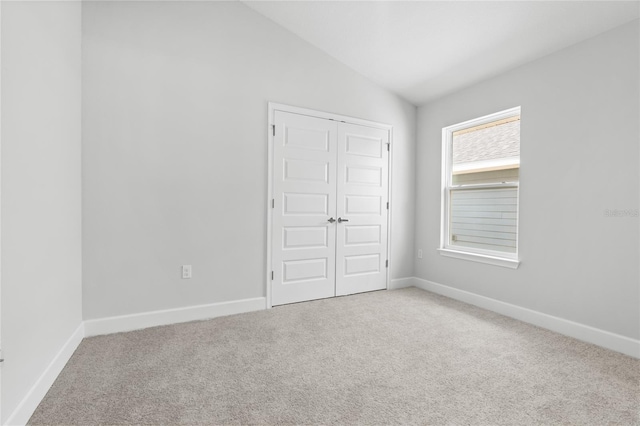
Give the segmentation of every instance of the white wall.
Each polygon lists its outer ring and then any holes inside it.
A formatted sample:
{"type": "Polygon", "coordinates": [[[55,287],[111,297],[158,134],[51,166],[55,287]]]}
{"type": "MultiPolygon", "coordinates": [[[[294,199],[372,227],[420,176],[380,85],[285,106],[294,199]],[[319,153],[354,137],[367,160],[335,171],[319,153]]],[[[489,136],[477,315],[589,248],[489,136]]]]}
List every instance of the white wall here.
{"type": "Polygon", "coordinates": [[[393,203],[391,277],[412,276],[413,262],[415,107],[383,90],[315,48],[240,3],[230,2],[88,2],[83,4],[83,306],[86,319],[265,296],[267,173],[267,101],[271,101],[394,124],[393,203]],[[180,264],[193,264],[193,279],[180,280],[180,264]]]}
{"type": "Polygon", "coordinates": [[[10,2],[2,1],[2,114],[1,157],[2,277],[1,336],[5,361],[2,367],[2,424],[10,416],[65,343],[81,324],[81,259],[80,82],[81,6],[76,2],[10,2]]]}
{"type": "Polygon", "coordinates": [[[424,249],[424,258],[416,260],[415,268],[417,277],[577,322],[635,339],[640,337],[639,217],[605,217],[605,209],[639,209],[639,98],[639,33],[636,21],[421,107],[418,112],[416,247],[424,249]],[[521,137],[520,244],[521,266],[516,270],[439,256],[437,252],[440,232],[440,191],[441,131],[443,127],[519,105],[522,106],[521,137]]]}

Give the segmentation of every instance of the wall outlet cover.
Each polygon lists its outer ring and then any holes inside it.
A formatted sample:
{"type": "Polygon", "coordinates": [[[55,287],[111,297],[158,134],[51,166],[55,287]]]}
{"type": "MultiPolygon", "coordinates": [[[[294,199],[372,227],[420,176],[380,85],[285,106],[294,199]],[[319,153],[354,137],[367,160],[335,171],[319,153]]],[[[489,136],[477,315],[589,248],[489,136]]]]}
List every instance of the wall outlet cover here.
{"type": "Polygon", "coordinates": [[[190,265],[182,265],[182,279],[188,279],[192,278],[192,266],[190,265]]]}

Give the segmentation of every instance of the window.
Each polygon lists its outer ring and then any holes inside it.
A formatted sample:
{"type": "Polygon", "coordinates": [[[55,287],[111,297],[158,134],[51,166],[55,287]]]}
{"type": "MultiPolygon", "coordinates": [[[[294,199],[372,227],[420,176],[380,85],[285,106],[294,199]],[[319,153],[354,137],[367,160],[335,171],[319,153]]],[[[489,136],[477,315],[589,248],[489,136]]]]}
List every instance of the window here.
{"type": "Polygon", "coordinates": [[[518,267],[518,208],[520,153],[520,107],[508,110],[447,127],[443,129],[442,224],[440,253],[444,255],[514,268],[518,267]]]}

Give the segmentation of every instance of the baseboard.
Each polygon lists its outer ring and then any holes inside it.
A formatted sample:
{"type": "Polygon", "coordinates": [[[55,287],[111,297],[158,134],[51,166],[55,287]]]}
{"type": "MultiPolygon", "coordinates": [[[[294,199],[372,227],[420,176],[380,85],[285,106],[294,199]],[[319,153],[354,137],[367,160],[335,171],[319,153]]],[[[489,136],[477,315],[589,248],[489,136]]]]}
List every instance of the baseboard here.
{"type": "Polygon", "coordinates": [[[414,285],[414,277],[406,277],[404,278],[392,279],[388,287],[388,290],[392,290],[415,286],[414,285]]]}
{"type": "Polygon", "coordinates": [[[152,327],[213,318],[217,317],[266,309],[266,297],[248,299],[173,309],[146,312],[142,313],[97,319],[88,320],[84,321],[86,337],[130,331],[152,327]]]}
{"type": "Polygon", "coordinates": [[[510,317],[571,337],[640,359],[640,340],[638,340],[575,322],[504,302],[419,278],[413,276],[411,280],[413,286],[476,306],[510,317]]]}
{"type": "Polygon", "coordinates": [[[8,418],[4,425],[25,425],[33,414],[44,397],[81,342],[84,336],[84,324],[80,324],[76,330],[69,338],[50,363],[13,412],[8,418]]]}

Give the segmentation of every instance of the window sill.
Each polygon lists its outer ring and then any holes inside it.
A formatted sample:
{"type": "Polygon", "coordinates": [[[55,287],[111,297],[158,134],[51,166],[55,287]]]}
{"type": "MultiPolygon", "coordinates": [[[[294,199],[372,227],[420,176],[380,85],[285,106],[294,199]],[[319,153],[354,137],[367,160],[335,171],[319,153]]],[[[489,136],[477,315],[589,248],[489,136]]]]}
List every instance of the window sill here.
{"type": "Polygon", "coordinates": [[[519,260],[505,258],[472,253],[440,248],[438,250],[441,255],[454,258],[472,261],[504,267],[513,269],[517,269],[520,263],[519,260]]]}

